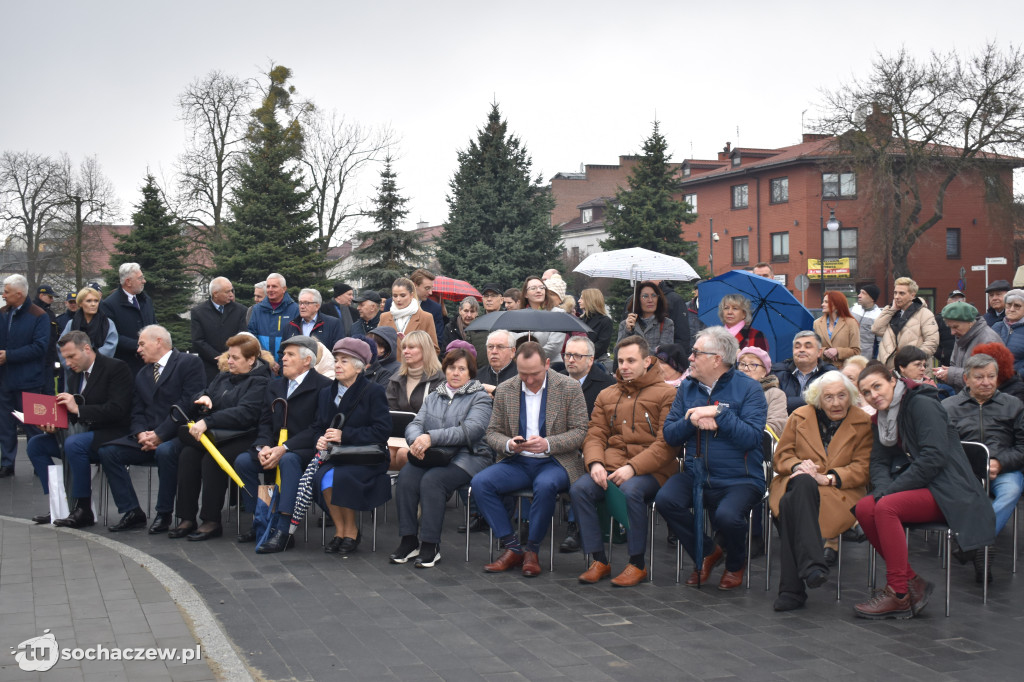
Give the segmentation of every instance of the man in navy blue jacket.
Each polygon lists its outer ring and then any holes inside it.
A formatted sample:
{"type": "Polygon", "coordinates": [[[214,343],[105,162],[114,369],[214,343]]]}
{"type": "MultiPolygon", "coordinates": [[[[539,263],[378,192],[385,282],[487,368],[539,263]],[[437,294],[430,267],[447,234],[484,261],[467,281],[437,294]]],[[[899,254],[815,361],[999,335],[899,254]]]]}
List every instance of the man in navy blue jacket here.
{"type": "Polygon", "coordinates": [[[291,321],[283,338],[286,339],[299,335],[311,337],[319,341],[327,348],[332,348],[337,341],[344,337],[340,320],[335,317],[326,316],[322,314],[322,295],[315,289],[308,288],[300,290],[299,297],[299,317],[291,321]]]}
{"type": "MultiPolygon", "coordinates": [[[[47,349],[50,339],[50,320],[45,311],[28,301],[28,282],[22,275],[11,275],[3,281],[3,294],[6,304],[0,311],[0,478],[13,476],[17,451],[17,422],[11,411],[22,411],[22,392],[44,393],[49,378],[49,393],[52,394],[52,366],[47,373],[45,365],[47,349]]],[[[37,427],[24,425],[27,439],[42,432],[37,427]]]]}
{"type": "Polygon", "coordinates": [[[766,484],[763,470],[762,437],[767,418],[767,404],[760,384],[734,368],[738,349],[737,340],[724,327],[716,326],[700,331],[692,349],[689,377],[679,388],[670,413],[663,424],[664,439],[670,446],[685,446],[686,459],[683,472],[669,479],[656,495],[656,507],[689,554],[701,568],[700,574],[695,570],[685,584],[693,586],[706,582],[715,565],[726,557],[726,568],[718,589],[729,590],[741,586],[746,559],[746,532],[750,510],[762,499],[766,484]],[[720,534],[723,546],[719,548],[709,536],[704,538],[703,557],[695,558],[695,523],[693,511],[694,456],[701,456],[706,474],[703,489],[704,506],[710,513],[712,525],[720,534]]]}
{"type": "Polygon", "coordinates": [[[152,301],[143,291],[146,281],[138,263],[124,263],[118,268],[120,287],[101,301],[100,309],[116,327],[118,334],[118,340],[115,357],[127,364],[133,376],[142,367],[143,363],[137,353],[139,331],[144,327],[156,323],[155,314],[152,301]]]}
{"type": "Polygon", "coordinates": [[[184,410],[206,386],[202,360],[197,356],[172,350],[170,333],[162,326],[152,325],[144,328],[139,333],[138,352],[145,365],[134,377],[135,394],[129,434],[100,448],[98,452],[113,498],[122,517],[118,523],[108,529],[112,532],[124,531],[146,524],[146,515],[141,508],[126,466],[156,463],[159,479],[154,521],[150,528],[150,534],[167,532],[171,523],[177,484],[177,459],[182,446],[176,437],[177,425],[171,418],[171,407],[176,405],[184,410]]]}

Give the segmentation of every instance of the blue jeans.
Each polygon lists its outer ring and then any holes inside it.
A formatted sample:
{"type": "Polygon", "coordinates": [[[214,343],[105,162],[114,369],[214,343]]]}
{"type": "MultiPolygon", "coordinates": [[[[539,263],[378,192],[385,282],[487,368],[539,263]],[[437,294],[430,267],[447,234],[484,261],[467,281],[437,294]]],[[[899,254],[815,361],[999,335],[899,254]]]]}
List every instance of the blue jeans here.
{"type": "MultiPolygon", "coordinates": [[[[647,504],[655,498],[660,487],[655,477],[649,474],[630,477],[620,488],[626,498],[629,527],[627,531],[627,545],[630,557],[645,554],[648,527],[647,504]]],[[[584,474],[571,486],[570,493],[578,521],[583,552],[590,554],[603,549],[603,530],[599,521],[597,506],[605,498],[606,490],[598,486],[588,474],[584,474]]]]}
{"type": "MultiPolygon", "coordinates": [[[[737,571],[744,568],[746,559],[746,540],[749,512],[762,498],[764,490],[753,484],[740,484],[722,488],[705,486],[703,490],[704,507],[709,512],[712,525],[721,535],[723,548],[726,554],[726,571],[737,571]]],[[[693,474],[687,469],[669,479],[657,494],[655,499],[657,510],[698,566],[714,549],[715,543],[712,538],[705,536],[703,546],[704,557],[695,558],[695,522],[692,508],[693,498],[693,474]]]]}
{"type": "MultiPolygon", "coordinates": [[[[90,462],[99,462],[99,456],[91,448],[94,434],[90,431],[69,436],[64,442],[64,453],[67,459],[72,481],[71,496],[75,498],[91,498],[91,481],[90,462]]],[[[43,493],[48,495],[48,467],[54,463],[54,458],[60,458],[60,448],[54,435],[42,433],[31,438],[27,445],[27,453],[34,469],[42,484],[43,493]]]]}
{"type": "Polygon", "coordinates": [[[996,536],[1000,533],[1011,517],[1024,488],[1024,474],[1019,470],[1000,474],[990,481],[990,489],[995,498],[992,502],[996,518],[996,536]]]}
{"type": "Polygon", "coordinates": [[[530,524],[528,544],[534,552],[546,536],[555,508],[558,494],[569,489],[568,473],[553,457],[541,458],[526,457],[516,454],[488,467],[474,476],[471,482],[472,494],[482,515],[493,530],[496,537],[504,538],[514,533],[502,496],[524,489],[532,489],[534,495],[529,515],[530,524]]]}
{"type": "MultiPolygon", "coordinates": [[[[305,469],[301,459],[295,452],[286,451],[278,463],[281,473],[280,498],[278,504],[278,513],[291,515],[294,509],[299,481],[305,469]]],[[[247,488],[252,494],[242,496],[246,511],[251,513],[255,511],[256,503],[256,494],[259,484],[259,474],[264,472],[256,454],[248,450],[238,455],[234,462],[233,466],[247,488]]],[[[276,479],[273,468],[266,473],[271,473],[271,483],[276,479]]]]}
{"type": "Polygon", "coordinates": [[[132,465],[149,465],[155,461],[158,471],[158,491],[155,509],[157,514],[173,514],[177,483],[177,473],[178,455],[183,447],[178,438],[161,443],[154,451],[144,451],[139,448],[125,445],[106,445],[99,448],[99,455],[111,492],[119,513],[124,514],[140,506],[127,466],[132,465]]]}

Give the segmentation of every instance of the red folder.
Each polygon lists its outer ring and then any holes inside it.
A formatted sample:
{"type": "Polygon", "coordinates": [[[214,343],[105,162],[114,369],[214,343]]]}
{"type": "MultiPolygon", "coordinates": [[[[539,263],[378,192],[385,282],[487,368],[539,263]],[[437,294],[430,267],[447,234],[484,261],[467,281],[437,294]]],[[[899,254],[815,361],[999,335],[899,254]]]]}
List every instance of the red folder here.
{"type": "Polygon", "coordinates": [[[25,424],[39,426],[52,426],[58,428],[68,428],[68,414],[65,406],[57,403],[55,396],[23,392],[22,397],[25,424]]]}

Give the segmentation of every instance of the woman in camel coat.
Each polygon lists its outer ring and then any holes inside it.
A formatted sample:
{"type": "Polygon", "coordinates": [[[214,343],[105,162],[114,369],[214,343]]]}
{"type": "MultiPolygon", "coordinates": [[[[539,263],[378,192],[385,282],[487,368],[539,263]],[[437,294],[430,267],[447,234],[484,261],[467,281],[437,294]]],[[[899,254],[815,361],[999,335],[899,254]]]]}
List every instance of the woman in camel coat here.
{"type": "Polygon", "coordinates": [[[859,324],[850,312],[846,297],[838,291],[828,291],[823,299],[822,306],[823,315],[813,322],[813,329],[822,341],[823,357],[826,363],[830,363],[841,370],[847,358],[860,354],[861,349],[859,324]]]}
{"type": "Polygon", "coordinates": [[[818,587],[828,579],[829,569],[824,559],[822,538],[833,538],[855,525],[856,519],[850,510],[866,493],[873,440],[870,417],[858,407],[860,396],[852,382],[841,373],[833,370],[822,375],[809,386],[805,394],[806,404],[791,414],[775,451],[773,465],[776,474],[770,485],[769,505],[778,522],[781,544],[781,578],[776,610],[783,611],[802,607],[807,597],[805,587],[818,587]]]}
{"type": "Polygon", "coordinates": [[[397,278],[392,285],[392,305],[390,310],[381,314],[379,325],[395,328],[398,334],[400,352],[402,339],[411,332],[419,330],[425,332],[430,336],[435,354],[440,352],[433,315],[421,309],[415,295],[415,285],[409,278],[397,278]]]}

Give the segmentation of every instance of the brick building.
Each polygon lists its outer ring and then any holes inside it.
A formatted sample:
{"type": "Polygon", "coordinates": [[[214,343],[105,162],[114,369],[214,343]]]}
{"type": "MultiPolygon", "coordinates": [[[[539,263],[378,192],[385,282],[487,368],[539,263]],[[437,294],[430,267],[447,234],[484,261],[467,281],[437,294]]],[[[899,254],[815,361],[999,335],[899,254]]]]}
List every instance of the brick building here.
{"type": "MultiPolygon", "coordinates": [[[[760,261],[771,262],[775,275],[799,299],[796,276],[806,274],[810,280],[805,301],[812,308],[820,305],[822,246],[826,267],[824,289],[839,289],[853,296],[861,284],[875,282],[888,302],[892,281],[885,235],[876,230],[864,179],[835,165],[831,136],[805,134],[800,144],[774,149],[725,146],[715,159],[689,159],[680,163],[680,196],[685,196],[698,216],[695,223],[683,227],[684,238],[698,243],[698,262],[719,274],[732,269],[748,269],[760,261]],[[821,229],[833,214],[840,227],[834,232],[821,229]]],[[[967,297],[980,308],[984,305],[985,272],[973,271],[972,266],[985,264],[986,258],[1006,257],[1007,265],[990,265],[987,278],[1012,280],[1017,264],[1013,226],[1003,205],[993,201],[987,187],[993,178],[1012,190],[1013,168],[1024,166],[1024,159],[1000,158],[994,178],[977,172],[961,174],[947,190],[943,218],[920,237],[910,252],[908,264],[926,299],[939,298],[940,305],[962,277],[967,297]]],[[[582,226],[598,199],[606,201],[626,179],[637,157],[620,157],[620,165],[587,165],[583,173],[560,173],[550,181],[556,204],[551,221],[566,228],[582,226]]],[[[935,199],[933,193],[922,197],[926,218],[935,199]]]]}

